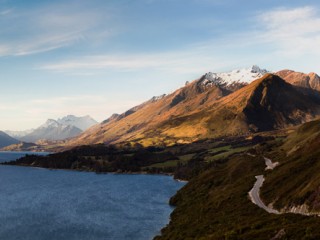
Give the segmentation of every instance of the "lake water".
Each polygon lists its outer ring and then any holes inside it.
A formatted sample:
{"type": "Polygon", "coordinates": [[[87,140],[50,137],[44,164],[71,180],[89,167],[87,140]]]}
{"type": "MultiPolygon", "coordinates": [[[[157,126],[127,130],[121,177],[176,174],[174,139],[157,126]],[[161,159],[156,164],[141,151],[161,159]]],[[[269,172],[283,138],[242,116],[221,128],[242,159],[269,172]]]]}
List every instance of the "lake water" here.
{"type": "MultiPolygon", "coordinates": [[[[151,239],[169,222],[169,216],[173,209],[168,204],[170,197],[183,186],[183,183],[175,181],[170,177],[157,175],[131,175],[99,174],[83,172],[56,170],[11,166],[0,166],[0,239],[9,240],[13,239],[48,240],[52,239],[63,240],[101,240],[130,240],[146,240],[151,239]]],[[[12,160],[24,155],[24,153],[8,153],[0,152],[0,162],[12,160]]]]}

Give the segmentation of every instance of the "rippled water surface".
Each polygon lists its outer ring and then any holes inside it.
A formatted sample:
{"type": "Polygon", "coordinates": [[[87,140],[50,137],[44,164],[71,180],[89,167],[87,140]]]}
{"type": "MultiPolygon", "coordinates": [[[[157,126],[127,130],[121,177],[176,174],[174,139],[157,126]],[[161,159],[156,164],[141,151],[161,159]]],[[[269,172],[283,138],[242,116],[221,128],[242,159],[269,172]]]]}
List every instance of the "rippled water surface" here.
{"type": "MultiPolygon", "coordinates": [[[[168,204],[169,199],[184,184],[173,180],[172,177],[156,175],[126,175],[104,174],[59,170],[55,170],[10,166],[0,166],[0,239],[28,239],[36,240],[65,239],[72,240],[107,239],[114,240],[131,239],[135,240],[152,239],[169,220],[169,216],[173,209],[168,204]]],[[[0,161],[14,160],[25,153],[8,153],[0,152],[0,161]]]]}

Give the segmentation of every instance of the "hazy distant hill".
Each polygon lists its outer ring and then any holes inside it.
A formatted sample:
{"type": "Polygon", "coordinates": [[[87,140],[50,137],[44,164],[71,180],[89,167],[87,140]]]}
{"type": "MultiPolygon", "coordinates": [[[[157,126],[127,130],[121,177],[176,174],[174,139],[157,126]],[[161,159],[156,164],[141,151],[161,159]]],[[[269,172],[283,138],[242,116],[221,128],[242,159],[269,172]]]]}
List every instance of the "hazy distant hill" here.
{"type": "Polygon", "coordinates": [[[17,131],[5,130],[4,132],[10,136],[14,138],[19,139],[34,131],[34,129],[31,129],[22,131],[17,131]]]}
{"type": "Polygon", "coordinates": [[[20,143],[12,144],[11,145],[1,148],[1,151],[42,151],[41,146],[38,145],[34,143],[32,143],[18,142],[20,143]]]}
{"type": "Polygon", "coordinates": [[[0,131],[0,148],[8,146],[12,144],[16,144],[20,142],[18,140],[11,137],[9,135],[2,131],[0,131]]]}

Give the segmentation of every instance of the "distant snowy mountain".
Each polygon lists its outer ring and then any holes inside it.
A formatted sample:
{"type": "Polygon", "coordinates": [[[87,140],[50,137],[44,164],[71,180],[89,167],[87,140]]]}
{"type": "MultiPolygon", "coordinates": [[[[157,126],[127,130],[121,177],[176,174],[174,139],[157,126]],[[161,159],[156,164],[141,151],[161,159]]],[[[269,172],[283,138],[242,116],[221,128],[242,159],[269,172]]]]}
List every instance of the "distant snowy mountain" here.
{"type": "Polygon", "coordinates": [[[216,73],[211,72],[204,74],[205,78],[203,82],[203,85],[207,86],[216,85],[223,85],[227,87],[233,86],[236,85],[246,85],[268,73],[269,71],[262,69],[255,65],[251,66],[253,67],[247,68],[234,70],[230,72],[216,73]]]}
{"type": "Polygon", "coordinates": [[[84,131],[94,125],[98,123],[98,122],[89,116],[89,115],[81,117],[77,117],[73,115],[69,115],[67,116],[57,120],[58,123],[65,125],[69,125],[74,126],[84,131]]]}
{"type": "Polygon", "coordinates": [[[57,120],[49,119],[43,124],[28,134],[20,138],[19,139],[25,142],[36,142],[40,140],[50,140],[48,141],[63,140],[69,138],[75,137],[81,133],[85,130],[94,125],[98,123],[89,116],[78,117],[71,115],[67,116],[57,120]]]}
{"type": "Polygon", "coordinates": [[[61,140],[73,137],[79,135],[82,131],[82,130],[74,126],[61,124],[57,121],[52,119],[48,119],[44,124],[39,127],[29,134],[21,138],[22,141],[27,142],[36,142],[39,140],[61,140]]]}

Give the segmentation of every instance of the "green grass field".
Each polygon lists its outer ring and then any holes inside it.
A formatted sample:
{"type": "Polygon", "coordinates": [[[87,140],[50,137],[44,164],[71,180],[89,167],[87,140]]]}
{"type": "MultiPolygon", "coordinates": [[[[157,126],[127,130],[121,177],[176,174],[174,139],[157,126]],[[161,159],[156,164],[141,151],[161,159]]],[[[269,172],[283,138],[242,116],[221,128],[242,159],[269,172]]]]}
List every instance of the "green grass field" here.
{"type": "Polygon", "coordinates": [[[227,146],[226,146],[214,149],[209,151],[211,155],[206,156],[205,159],[206,162],[210,162],[225,158],[226,158],[232,155],[232,154],[244,152],[253,147],[251,146],[242,147],[236,148],[231,148],[231,146],[229,145],[227,146]],[[218,152],[221,151],[226,151],[218,154],[213,154],[218,152]]]}

